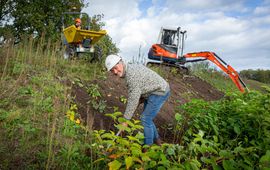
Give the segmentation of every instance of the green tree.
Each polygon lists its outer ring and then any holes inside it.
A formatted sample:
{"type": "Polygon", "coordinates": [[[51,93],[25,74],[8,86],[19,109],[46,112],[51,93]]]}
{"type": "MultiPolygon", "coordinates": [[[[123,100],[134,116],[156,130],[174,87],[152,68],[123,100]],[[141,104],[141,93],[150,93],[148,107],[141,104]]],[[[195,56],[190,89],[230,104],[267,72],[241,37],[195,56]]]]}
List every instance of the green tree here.
{"type": "MultiPolygon", "coordinates": [[[[111,37],[107,34],[97,43],[97,47],[98,46],[102,49],[102,53],[104,57],[103,58],[110,54],[115,54],[119,52],[119,50],[116,45],[113,41],[111,37]]],[[[97,31],[102,30],[102,29],[105,25],[105,23],[101,21],[104,16],[103,14],[98,14],[100,15],[93,15],[95,16],[91,17],[91,21],[90,24],[91,30],[95,30],[97,31]]]]}
{"type": "MultiPolygon", "coordinates": [[[[46,37],[55,40],[60,38],[60,34],[62,31],[63,22],[65,23],[65,27],[74,23],[74,18],[78,17],[82,17],[82,25],[85,30],[87,23],[87,19],[85,15],[73,14],[64,14],[67,12],[73,12],[80,13],[83,7],[89,5],[85,3],[84,4],[84,0],[5,0],[1,1],[1,10],[1,16],[0,20],[3,25],[0,25],[0,37],[4,34],[4,40],[11,37],[15,37],[16,41],[20,41],[23,35],[34,35],[34,37],[40,37],[44,33],[46,37]]],[[[110,36],[106,34],[96,45],[100,47],[102,50],[103,57],[113,53],[117,53],[119,50],[113,42],[110,36]]],[[[90,29],[95,31],[101,30],[105,23],[101,21],[104,15],[102,14],[90,17],[90,29]]]]}
{"type": "Polygon", "coordinates": [[[261,82],[266,83],[270,83],[270,70],[265,70],[259,69],[255,70],[250,69],[246,70],[242,70],[240,73],[241,76],[246,78],[249,79],[255,80],[261,82]]]}
{"type": "Polygon", "coordinates": [[[0,26],[1,26],[3,21],[5,21],[8,17],[8,13],[9,15],[11,8],[10,9],[11,5],[11,2],[13,1],[9,0],[1,0],[0,3],[0,21],[1,25],[0,26]]]}
{"type": "Polygon", "coordinates": [[[33,0],[5,0],[2,2],[1,0],[1,7],[3,6],[5,8],[1,9],[1,23],[4,21],[11,21],[6,23],[1,26],[2,33],[6,31],[3,31],[5,27],[11,27],[15,38],[20,40],[21,35],[26,34],[33,34],[36,36],[40,36],[44,32],[48,36],[52,38],[58,35],[61,29],[61,19],[62,13],[68,11],[73,10],[80,11],[84,5],[83,1],[79,0],[39,0],[41,1],[33,0]]]}

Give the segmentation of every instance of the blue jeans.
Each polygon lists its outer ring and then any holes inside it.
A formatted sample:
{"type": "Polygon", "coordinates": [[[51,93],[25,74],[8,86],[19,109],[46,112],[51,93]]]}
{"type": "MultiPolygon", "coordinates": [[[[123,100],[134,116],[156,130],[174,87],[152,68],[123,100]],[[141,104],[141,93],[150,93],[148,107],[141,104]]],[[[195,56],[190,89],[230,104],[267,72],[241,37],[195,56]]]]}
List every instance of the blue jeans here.
{"type": "Polygon", "coordinates": [[[145,100],[144,104],[144,108],[143,112],[141,116],[141,121],[144,128],[144,144],[148,145],[152,145],[157,138],[158,140],[159,136],[156,127],[153,121],[153,120],[156,116],[160,110],[162,106],[168,98],[170,96],[170,92],[167,92],[166,95],[163,96],[159,95],[155,95],[153,94],[149,96],[147,100],[145,100]]]}

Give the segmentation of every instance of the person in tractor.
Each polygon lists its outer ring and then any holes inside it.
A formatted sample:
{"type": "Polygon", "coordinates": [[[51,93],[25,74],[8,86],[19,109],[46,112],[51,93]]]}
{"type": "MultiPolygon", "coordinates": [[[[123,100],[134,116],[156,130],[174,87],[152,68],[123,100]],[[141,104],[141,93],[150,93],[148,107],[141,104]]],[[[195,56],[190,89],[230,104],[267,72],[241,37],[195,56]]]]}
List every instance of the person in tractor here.
{"type": "Polygon", "coordinates": [[[81,29],[81,19],[80,18],[76,18],[75,21],[75,26],[77,29],[81,29]]]}
{"type": "MultiPolygon", "coordinates": [[[[144,103],[144,109],[141,115],[141,121],[144,128],[144,144],[148,145],[152,145],[154,143],[161,146],[161,140],[153,120],[157,115],[163,105],[170,95],[170,89],[169,85],[162,77],[152,70],[142,65],[138,64],[133,64],[125,63],[120,56],[116,55],[108,55],[105,61],[105,65],[108,71],[112,72],[115,75],[120,78],[125,78],[128,90],[128,97],[127,104],[123,117],[129,120],[132,118],[135,111],[139,103],[144,103]]],[[[122,125],[127,126],[125,121],[122,125]]]]}
{"type": "MultiPolygon", "coordinates": [[[[75,21],[75,26],[77,29],[81,29],[81,19],[80,18],[76,18],[75,21]]],[[[83,42],[80,42],[78,43],[79,51],[83,52],[84,50],[82,43],[83,42]]]]}

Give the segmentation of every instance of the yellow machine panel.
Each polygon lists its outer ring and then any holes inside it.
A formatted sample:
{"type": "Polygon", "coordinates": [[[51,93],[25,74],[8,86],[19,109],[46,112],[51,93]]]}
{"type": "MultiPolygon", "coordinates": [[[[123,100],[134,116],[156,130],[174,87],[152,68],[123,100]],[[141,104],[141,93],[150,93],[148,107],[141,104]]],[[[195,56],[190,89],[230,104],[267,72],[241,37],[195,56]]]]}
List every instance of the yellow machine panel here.
{"type": "Polygon", "coordinates": [[[91,45],[95,44],[102,36],[106,35],[106,31],[105,30],[95,31],[88,30],[78,29],[73,25],[71,25],[63,30],[65,37],[68,43],[79,43],[83,41],[85,39],[91,39],[91,45]]]}

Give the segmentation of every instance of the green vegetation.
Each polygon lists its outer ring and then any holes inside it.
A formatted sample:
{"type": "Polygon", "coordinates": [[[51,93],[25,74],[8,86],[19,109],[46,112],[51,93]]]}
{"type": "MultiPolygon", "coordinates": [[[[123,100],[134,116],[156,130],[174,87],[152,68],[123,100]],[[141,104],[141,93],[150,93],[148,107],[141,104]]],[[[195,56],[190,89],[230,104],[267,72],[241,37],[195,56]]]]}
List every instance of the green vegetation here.
{"type": "Polygon", "coordinates": [[[245,78],[258,81],[264,83],[270,84],[270,70],[263,70],[259,69],[255,70],[249,69],[248,70],[244,70],[240,71],[240,75],[245,78]]]}
{"type": "MultiPolygon", "coordinates": [[[[199,63],[193,64],[189,67],[189,69],[191,72],[191,74],[196,76],[209,83],[213,86],[221,91],[226,92],[224,93],[231,92],[237,92],[239,91],[236,86],[233,82],[229,77],[229,76],[224,73],[225,72],[220,71],[215,68],[211,68],[209,64],[209,62],[203,62],[199,63]]],[[[253,81],[256,79],[251,78],[251,80],[249,79],[242,79],[250,90],[255,90],[263,92],[265,92],[265,90],[264,86],[270,86],[267,84],[261,83],[257,81],[253,81]]],[[[250,78],[247,76],[245,76],[245,74],[241,72],[240,71],[240,76],[244,76],[241,78],[250,78]]]]}
{"type": "Polygon", "coordinates": [[[221,91],[226,92],[230,92],[234,91],[234,92],[238,91],[238,90],[235,85],[229,77],[222,72],[218,71],[214,68],[210,68],[209,63],[207,62],[203,62],[199,63],[196,63],[191,65],[189,69],[193,75],[194,75],[209,83],[221,91]]]}
{"type": "Polygon", "coordinates": [[[72,86],[81,84],[79,80],[88,81],[106,76],[99,63],[94,63],[90,64],[84,60],[65,60],[61,58],[62,51],[59,51],[59,43],[53,44],[48,43],[45,45],[42,40],[37,42],[33,39],[29,39],[23,43],[13,46],[9,44],[1,49],[0,72],[0,89],[1,93],[0,102],[0,132],[1,136],[0,141],[1,145],[0,150],[0,169],[15,169],[19,168],[26,169],[62,169],[75,166],[72,162],[72,154],[81,148],[80,143],[86,140],[90,143],[89,132],[80,129],[80,117],[76,112],[71,93],[72,86]],[[83,131],[84,135],[79,137],[79,131],[83,131]]]}
{"type": "MultiPolygon", "coordinates": [[[[233,93],[228,94],[223,100],[209,103],[201,100],[195,100],[179,107],[175,117],[176,121],[174,131],[177,132],[176,139],[180,140],[179,144],[163,144],[161,148],[155,145],[150,147],[142,146],[142,135],[136,131],[142,128],[137,125],[138,121],[129,122],[129,128],[117,125],[119,129],[125,130],[125,137],[117,137],[113,132],[95,131],[95,135],[98,140],[93,144],[100,155],[95,163],[102,168],[107,165],[112,169],[134,169],[138,168],[147,169],[226,169],[266,169],[270,168],[270,132],[270,89],[267,89],[268,93],[264,95],[257,92],[253,92],[242,95],[233,93]],[[142,152],[142,148],[146,148],[147,152],[142,152]]],[[[115,119],[113,120],[123,121],[121,117],[117,118],[122,113],[116,112],[108,115],[115,119]]]]}
{"type": "Polygon", "coordinates": [[[62,29],[62,23],[61,19],[62,13],[69,11],[74,7],[76,7],[75,11],[79,12],[84,5],[83,1],[75,0],[55,0],[39,1],[31,0],[25,1],[9,0],[5,0],[1,1],[0,22],[4,24],[0,26],[0,31],[5,38],[8,39],[10,35],[16,38],[16,42],[22,40],[22,35],[27,34],[29,35],[34,34],[37,36],[41,37],[42,33],[46,32],[47,38],[53,39],[58,38],[62,29]]]}

